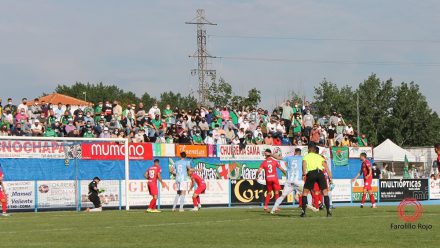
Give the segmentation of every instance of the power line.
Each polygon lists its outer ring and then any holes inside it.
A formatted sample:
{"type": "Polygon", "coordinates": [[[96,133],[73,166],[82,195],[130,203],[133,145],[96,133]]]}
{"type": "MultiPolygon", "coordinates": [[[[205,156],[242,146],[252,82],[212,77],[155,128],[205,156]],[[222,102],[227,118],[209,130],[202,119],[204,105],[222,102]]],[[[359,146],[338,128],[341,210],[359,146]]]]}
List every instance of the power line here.
{"type": "Polygon", "coordinates": [[[218,38],[244,39],[260,39],[283,40],[287,40],[310,41],[335,41],[358,42],[380,42],[399,43],[397,42],[406,43],[440,43],[440,40],[434,39],[362,39],[342,38],[308,37],[283,36],[263,36],[241,35],[209,35],[209,37],[218,38]]]}
{"type": "Polygon", "coordinates": [[[440,66],[440,63],[434,62],[418,62],[396,61],[361,61],[339,60],[324,60],[302,59],[296,59],[278,58],[256,57],[242,57],[226,56],[221,57],[215,57],[218,58],[232,60],[254,61],[269,62],[299,63],[323,64],[332,64],[355,65],[371,65],[394,66],[413,66],[432,67],[436,67],[440,66]]]}

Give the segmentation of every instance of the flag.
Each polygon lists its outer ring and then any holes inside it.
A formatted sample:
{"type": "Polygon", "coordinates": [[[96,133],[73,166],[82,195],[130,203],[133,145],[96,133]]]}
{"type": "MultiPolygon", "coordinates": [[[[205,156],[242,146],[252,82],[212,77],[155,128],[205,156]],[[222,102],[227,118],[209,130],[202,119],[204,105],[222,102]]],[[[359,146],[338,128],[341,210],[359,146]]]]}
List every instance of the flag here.
{"type": "Polygon", "coordinates": [[[406,154],[405,153],[404,162],[406,164],[410,163],[409,162],[409,161],[406,154]]]}
{"type": "Polygon", "coordinates": [[[332,160],[334,165],[337,166],[346,166],[350,163],[348,163],[349,157],[349,148],[347,147],[333,147],[331,148],[332,156],[332,160]]]}

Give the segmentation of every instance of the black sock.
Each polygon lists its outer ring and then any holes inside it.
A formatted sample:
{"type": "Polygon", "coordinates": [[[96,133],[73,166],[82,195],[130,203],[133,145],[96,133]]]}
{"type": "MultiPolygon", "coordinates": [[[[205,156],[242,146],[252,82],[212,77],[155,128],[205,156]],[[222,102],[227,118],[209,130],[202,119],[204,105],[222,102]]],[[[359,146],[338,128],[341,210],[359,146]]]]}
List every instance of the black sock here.
{"type": "Polygon", "coordinates": [[[327,211],[329,211],[330,205],[330,200],[328,195],[325,195],[324,197],[324,201],[326,208],[327,211]]]}
{"type": "Polygon", "coordinates": [[[307,196],[302,196],[302,210],[304,214],[306,212],[307,204],[308,204],[307,200],[307,196]]]}

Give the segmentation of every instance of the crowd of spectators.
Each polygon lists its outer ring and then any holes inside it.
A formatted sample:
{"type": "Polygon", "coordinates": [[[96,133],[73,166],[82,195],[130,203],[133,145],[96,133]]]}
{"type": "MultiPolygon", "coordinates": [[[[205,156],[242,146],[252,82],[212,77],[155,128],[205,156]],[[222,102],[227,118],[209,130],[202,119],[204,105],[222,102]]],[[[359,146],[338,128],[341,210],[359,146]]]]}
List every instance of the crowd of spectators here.
{"type": "Polygon", "coordinates": [[[204,107],[193,109],[181,109],[177,106],[166,105],[165,109],[159,109],[157,102],[152,106],[145,106],[141,103],[121,106],[118,101],[106,101],[74,109],[70,106],[60,103],[56,105],[48,104],[36,98],[30,106],[24,97],[19,105],[14,105],[12,99],[8,99],[8,103],[2,106],[0,98],[0,136],[31,136],[104,138],[127,137],[133,142],[177,143],[186,144],[242,144],[293,145],[305,145],[311,142],[325,146],[369,146],[368,141],[364,135],[358,135],[351,123],[346,123],[341,113],[334,112],[330,115],[320,117],[313,115],[311,105],[307,102],[301,106],[296,102],[287,101],[272,111],[251,107],[237,109],[226,106],[204,107]]]}

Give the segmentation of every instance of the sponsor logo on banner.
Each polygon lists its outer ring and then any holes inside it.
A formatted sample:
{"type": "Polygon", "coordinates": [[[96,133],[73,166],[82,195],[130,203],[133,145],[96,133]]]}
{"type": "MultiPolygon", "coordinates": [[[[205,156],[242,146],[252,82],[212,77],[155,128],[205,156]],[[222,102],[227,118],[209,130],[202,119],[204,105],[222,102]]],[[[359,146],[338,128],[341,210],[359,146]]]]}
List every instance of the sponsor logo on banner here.
{"type": "Polygon", "coordinates": [[[6,140],[2,140],[0,143],[0,158],[33,158],[56,159],[65,159],[65,154],[64,147],[65,143],[61,142],[49,141],[24,141],[6,140]]]}
{"type": "Polygon", "coordinates": [[[373,158],[373,148],[371,147],[349,147],[349,158],[359,158],[361,153],[366,153],[368,158],[373,158]]]}
{"type": "MultiPolygon", "coordinates": [[[[205,180],[207,187],[205,193],[200,195],[202,205],[225,205],[229,203],[229,180],[205,180]]],[[[161,206],[168,206],[172,205],[176,194],[176,185],[174,180],[164,180],[168,187],[166,188],[160,187],[160,202],[161,206]]],[[[185,204],[193,205],[191,196],[194,191],[193,189],[185,199],[185,204]]],[[[191,181],[187,181],[188,187],[189,187],[191,181]]]]}
{"type": "Polygon", "coordinates": [[[248,145],[244,148],[242,149],[241,150],[239,145],[218,145],[217,148],[218,152],[218,156],[222,160],[263,160],[264,158],[264,146],[252,145],[248,145]]]}
{"type": "Polygon", "coordinates": [[[176,156],[180,157],[180,153],[183,152],[185,152],[188,158],[204,158],[208,157],[208,153],[207,146],[205,145],[182,145],[176,144],[176,156]]]}
{"type": "MultiPolygon", "coordinates": [[[[235,182],[232,182],[231,187],[231,204],[256,204],[264,202],[264,200],[267,194],[267,191],[265,186],[261,184],[256,180],[239,180],[235,182]]],[[[291,196],[286,198],[283,202],[286,204],[287,200],[293,201],[293,197],[291,196]]],[[[272,192],[270,201],[273,203],[275,200],[272,192]]]]}
{"type": "Polygon", "coordinates": [[[331,197],[333,202],[350,202],[352,197],[351,194],[351,180],[349,179],[335,179],[332,181],[334,185],[334,189],[331,192],[331,197]]]}
{"type": "MultiPolygon", "coordinates": [[[[114,207],[119,206],[120,195],[119,190],[119,180],[103,180],[98,183],[98,188],[105,191],[99,195],[101,202],[103,207],[114,207]]],[[[88,190],[89,192],[88,186],[91,181],[87,181],[83,180],[81,183],[81,207],[93,207],[93,205],[88,198],[88,190]]]]}
{"type": "Polygon", "coordinates": [[[164,144],[154,143],[152,144],[153,148],[153,156],[156,157],[174,157],[175,155],[175,145],[173,144],[164,144]]]}
{"type": "Polygon", "coordinates": [[[430,180],[430,199],[436,199],[436,200],[440,199],[440,179],[436,179],[438,180],[430,180]]]}
{"type": "Polygon", "coordinates": [[[34,181],[5,181],[4,184],[8,194],[8,209],[34,209],[35,205],[34,199],[35,200],[34,181]]]}
{"type": "MultiPolygon", "coordinates": [[[[364,180],[362,179],[357,179],[356,181],[352,183],[352,201],[355,202],[360,202],[362,199],[363,190],[364,184],[364,180]]],[[[378,192],[379,186],[378,188],[379,180],[377,179],[373,179],[372,182],[371,186],[372,188],[372,192],[376,200],[379,196],[378,192]]],[[[370,199],[368,192],[366,195],[366,200],[369,201],[370,199]]]]}
{"type": "Polygon", "coordinates": [[[384,179],[380,181],[380,201],[401,201],[407,198],[413,198],[417,200],[429,200],[428,185],[428,179],[384,179]]]}
{"type": "Polygon", "coordinates": [[[149,194],[147,182],[146,180],[130,180],[128,186],[128,200],[130,205],[133,206],[148,206],[150,199],[151,201],[151,197],[149,194]]]}
{"type": "Polygon", "coordinates": [[[37,181],[38,193],[38,208],[67,208],[76,207],[76,187],[75,181],[71,180],[71,181],[37,181]]]}
{"type": "MultiPolygon", "coordinates": [[[[107,142],[101,142],[97,143],[82,143],[82,158],[86,160],[125,160],[125,146],[120,144],[107,142]]],[[[129,158],[133,160],[152,160],[153,155],[152,144],[150,143],[129,143],[129,158]]]]}

